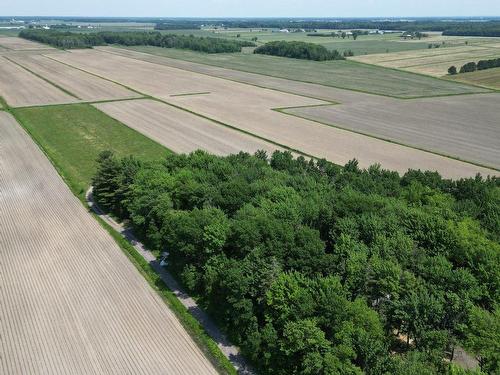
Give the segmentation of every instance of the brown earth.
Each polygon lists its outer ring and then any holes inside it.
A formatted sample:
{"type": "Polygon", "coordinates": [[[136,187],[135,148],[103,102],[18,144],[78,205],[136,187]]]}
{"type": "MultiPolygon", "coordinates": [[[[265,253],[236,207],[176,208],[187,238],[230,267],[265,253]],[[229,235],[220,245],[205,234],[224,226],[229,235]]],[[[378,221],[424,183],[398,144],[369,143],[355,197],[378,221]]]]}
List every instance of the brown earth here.
{"type": "Polygon", "coordinates": [[[54,86],[4,58],[0,56],[0,94],[10,106],[15,107],[52,104],[73,103],[79,100],[65,93],[54,86]]]}
{"type": "Polygon", "coordinates": [[[257,138],[215,123],[211,121],[189,113],[160,102],[151,100],[133,100],[127,101],[94,104],[95,107],[128,126],[140,132],[175,152],[180,153],[188,153],[200,149],[219,155],[235,154],[241,151],[254,153],[258,150],[266,150],[270,156],[273,151],[280,148],[268,142],[262,141],[257,138]]]}
{"type": "Polygon", "coordinates": [[[28,56],[9,56],[9,58],[27,69],[70,92],[77,97],[83,100],[90,101],[95,101],[115,99],[121,99],[138,97],[141,96],[119,85],[70,67],[40,55],[32,55],[28,56]]]}
{"type": "Polygon", "coordinates": [[[53,50],[55,49],[47,45],[27,40],[22,38],[16,37],[5,37],[0,39],[0,46],[12,50],[53,50]]]}
{"type": "Polygon", "coordinates": [[[140,274],[107,232],[95,221],[64,183],[51,164],[28,136],[9,114],[0,111],[0,373],[7,374],[217,374],[215,370],[173,314],[140,274]]]}

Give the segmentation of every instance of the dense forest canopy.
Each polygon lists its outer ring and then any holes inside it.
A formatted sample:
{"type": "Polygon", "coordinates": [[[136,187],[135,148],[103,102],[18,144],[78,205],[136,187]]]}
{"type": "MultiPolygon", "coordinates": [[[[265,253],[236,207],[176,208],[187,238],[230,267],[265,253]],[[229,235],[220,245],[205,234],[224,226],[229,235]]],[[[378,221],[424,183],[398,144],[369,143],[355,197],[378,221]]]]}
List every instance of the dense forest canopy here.
{"type": "Polygon", "coordinates": [[[272,41],[258,47],[254,51],[255,54],[262,54],[285,57],[300,59],[315,60],[315,61],[336,60],[340,60],[344,59],[336,49],[331,51],[319,44],[295,41],[272,41]]]}
{"type": "Polygon", "coordinates": [[[270,159],[264,152],[218,157],[199,151],[188,155],[170,155],[160,162],[143,163],[132,157],[118,159],[110,152],[103,152],[98,159],[98,170],[93,180],[95,198],[100,206],[129,223],[135,232],[151,249],[170,252],[169,267],[241,348],[262,374],[386,374],[397,375],[466,374],[448,363],[456,346],[463,346],[476,355],[484,373],[499,374],[500,364],[500,179],[478,177],[454,181],[443,179],[434,172],[409,171],[403,177],[374,165],[367,170],[360,170],[355,159],[342,168],[323,160],[308,161],[301,157],[294,159],[289,152],[275,152],[270,159]]]}
{"type": "Polygon", "coordinates": [[[65,32],[53,30],[28,29],[20,32],[19,36],[23,38],[48,44],[55,47],[67,49],[78,48],[89,48],[95,46],[110,44],[117,44],[129,46],[136,45],[145,45],[169,48],[187,49],[201,52],[212,53],[241,52],[242,47],[249,46],[255,46],[253,42],[206,37],[199,37],[191,35],[165,34],[157,32],[109,32],[87,33],[79,33],[65,32]]]}

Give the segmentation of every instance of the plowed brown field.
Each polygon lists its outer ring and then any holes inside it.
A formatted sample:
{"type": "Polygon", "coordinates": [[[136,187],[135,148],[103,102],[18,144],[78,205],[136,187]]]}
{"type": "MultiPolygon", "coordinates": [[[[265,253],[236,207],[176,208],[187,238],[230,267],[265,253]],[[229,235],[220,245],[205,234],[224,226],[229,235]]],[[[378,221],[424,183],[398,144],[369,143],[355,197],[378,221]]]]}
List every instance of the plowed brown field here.
{"type": "Polygon", "coordinates": [[[21,374],[216,374],[215,370],[186,332],[173,314],[146,282],[106,231],[94,220],[79,201],[74,197],[45,156],[9,114],[0,111],[0,374],[21,374]]]}
{"type": "Polygon", "coordinates": [[[266,150],[269,155],[279,147],[238,131],[219,125],[214,122],[162,103],[151,100],[134,100],[126,101],[95,104],[94,106],[112,117],[172,150],[179,153],[188,153],[200,149],[219,155],[235,154],[241,151],[253,153],[259,150],[266,150]]]}
{"type": "Polygon", "coordinates": [[[82,100],[91,101],[132,98],[141,96],[132,91],[128,90],[122,86],[70,67],[40,55],[32,55],[30,56],[9,56],[10,59],[38,75],[52,82],[70,92],[82,100]]]}
{"type": "Polygon", "coordinates": [[[73,103],[79,101],[74,97],[69,95],[47,82],[29,72],[4,58],[0,56],[0,94],[10,106],[15,107],[52,104],[73,103]]]}

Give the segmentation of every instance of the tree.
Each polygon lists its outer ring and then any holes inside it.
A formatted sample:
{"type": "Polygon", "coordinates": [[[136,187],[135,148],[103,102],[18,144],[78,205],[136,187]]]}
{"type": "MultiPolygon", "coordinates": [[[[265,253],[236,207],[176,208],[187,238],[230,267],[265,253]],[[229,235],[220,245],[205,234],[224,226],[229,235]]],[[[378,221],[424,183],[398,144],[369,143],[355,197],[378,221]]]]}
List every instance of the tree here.
{"type": "Polygon", "coordinates": [[[448,74],[453,75],[457,74],[457,68],[454,66],[450,66],[448,69],[448,74]]]}

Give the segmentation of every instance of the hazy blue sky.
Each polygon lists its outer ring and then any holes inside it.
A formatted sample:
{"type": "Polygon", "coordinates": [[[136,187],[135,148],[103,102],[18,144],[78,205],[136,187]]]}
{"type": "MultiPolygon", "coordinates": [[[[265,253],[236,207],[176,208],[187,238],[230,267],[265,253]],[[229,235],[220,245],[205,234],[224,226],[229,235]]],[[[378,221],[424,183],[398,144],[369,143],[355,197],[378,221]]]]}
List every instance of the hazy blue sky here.
{"type": "Polygon", "coordinates": [[[55,0],[0,0],[0,15],[57,15],[80,16],[131,16],[144,17],[151,16],[158,17],[162,16],[169,17],[183,16],[188,17],[253,17],[257,16],[276,17],[282,16],[289,17],[336,17],[395,16],[500,16],[500,0],[341,0],[210,0],[55,0]]]}

